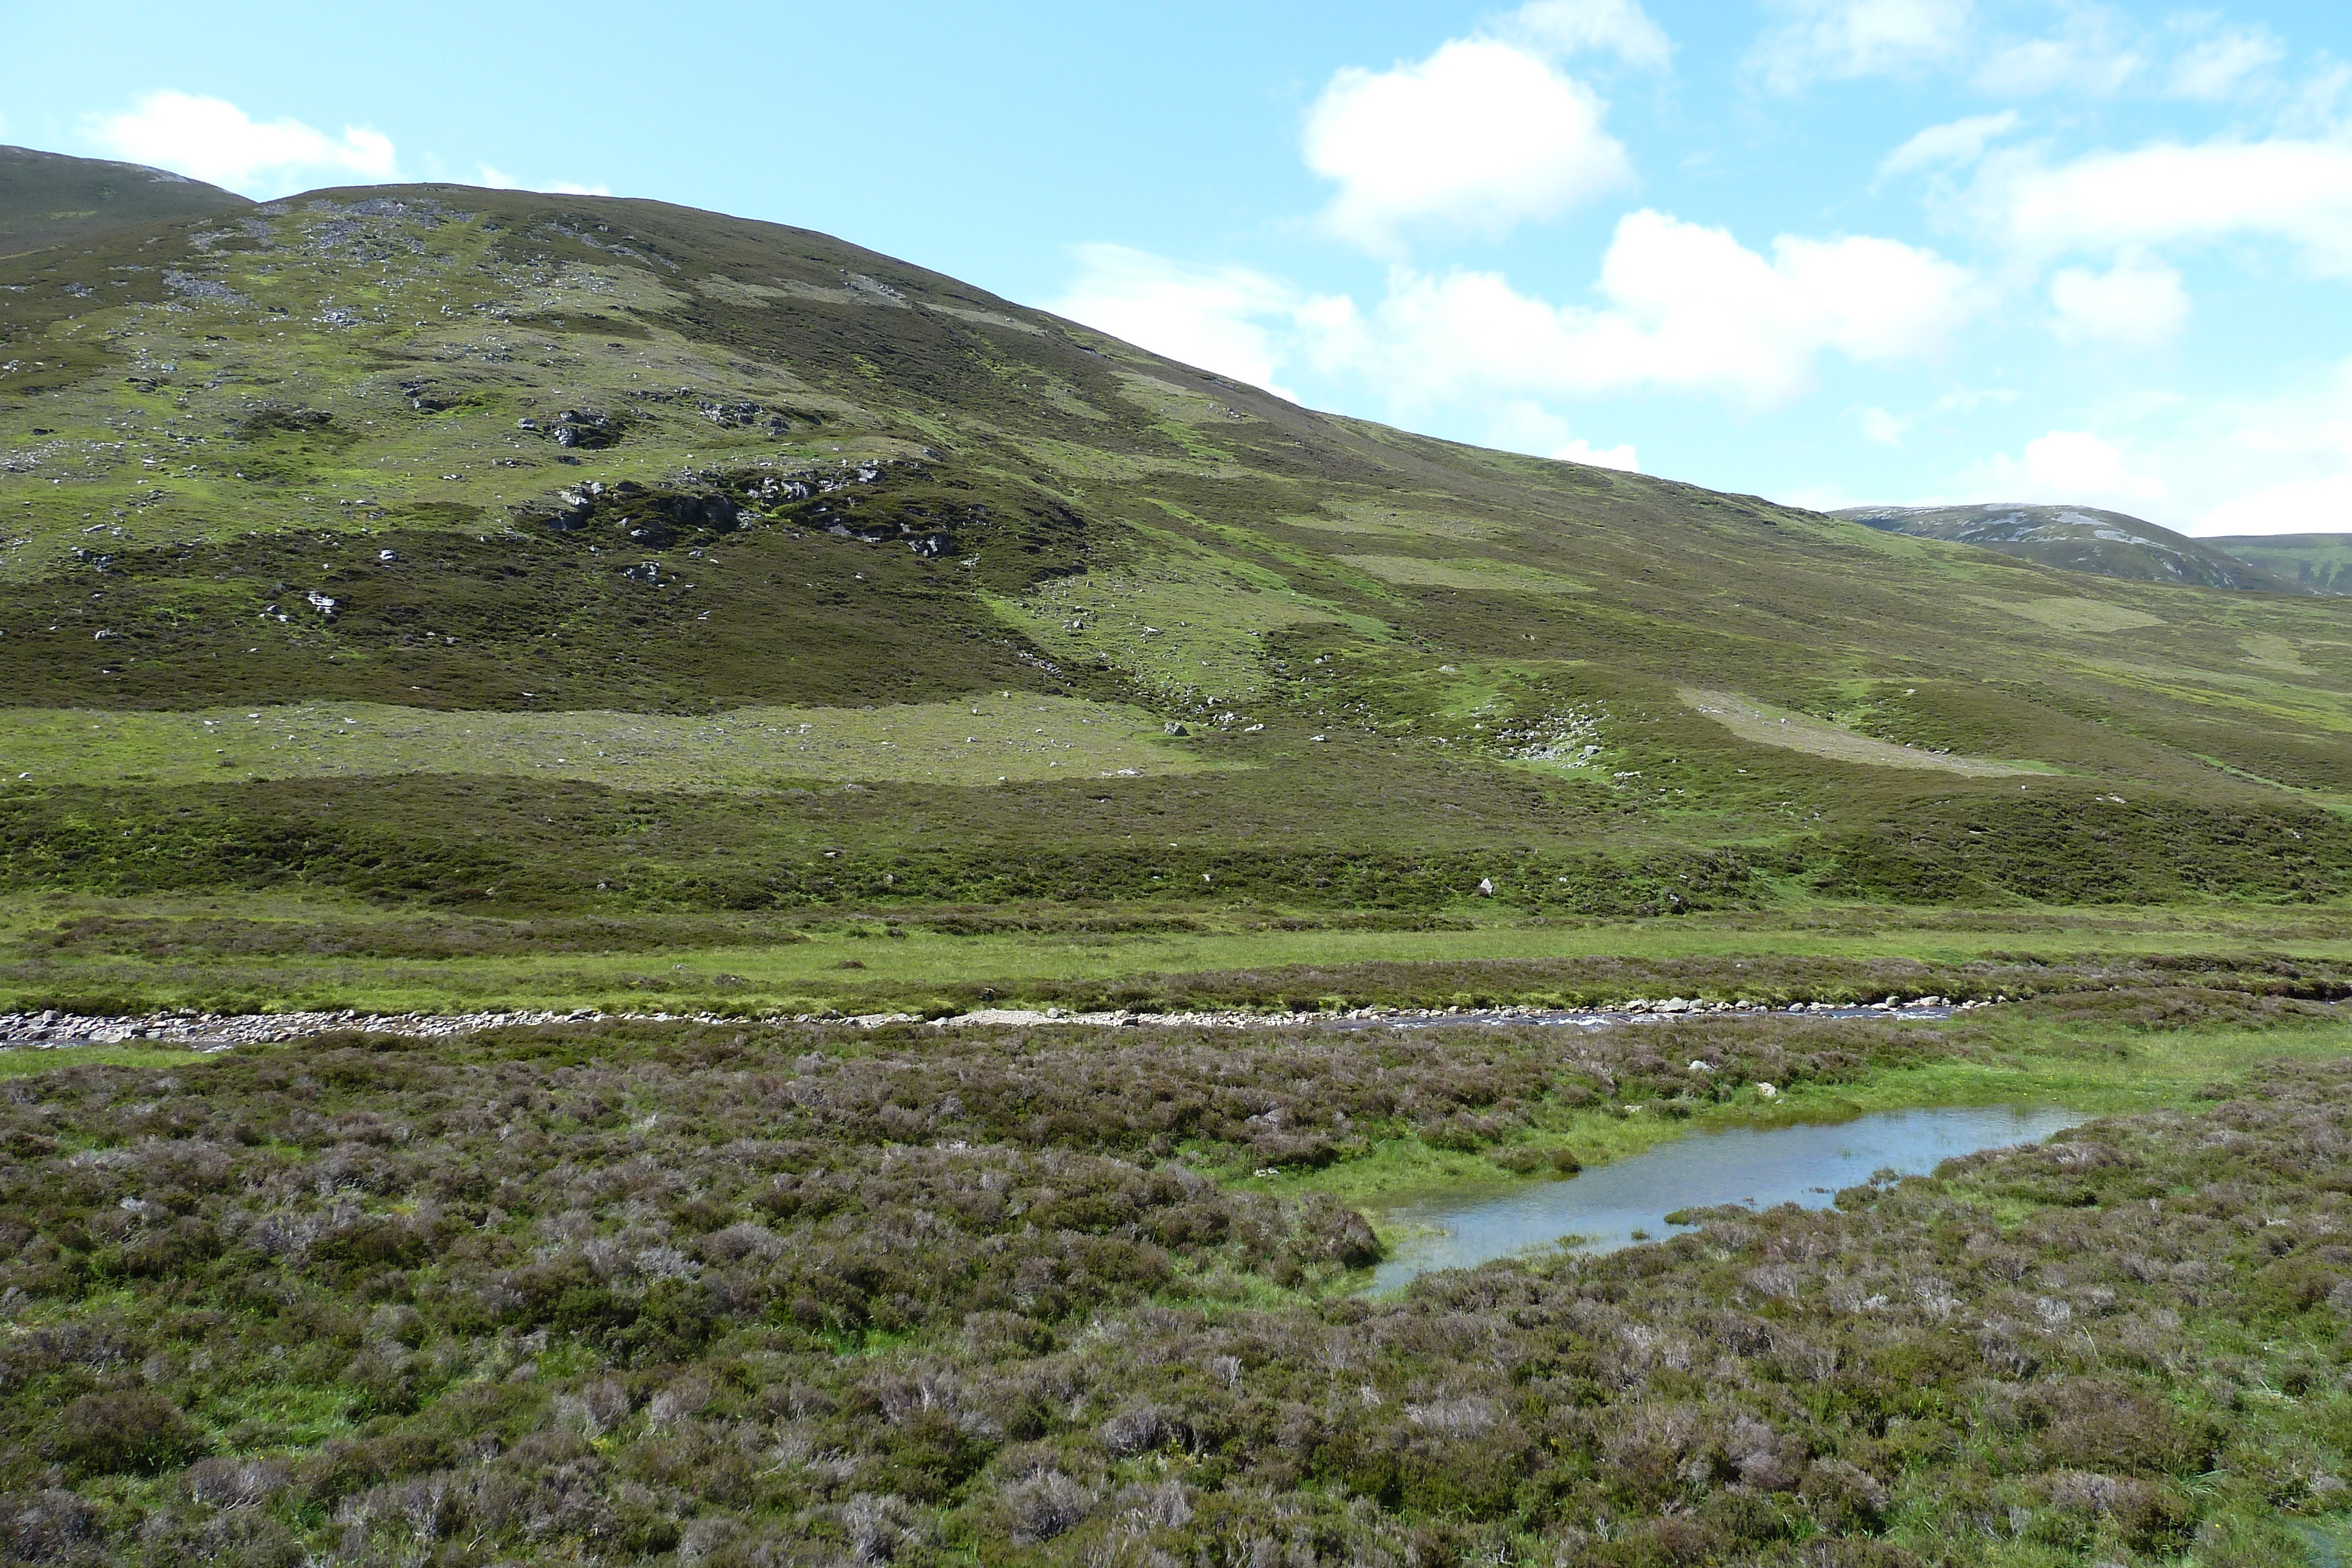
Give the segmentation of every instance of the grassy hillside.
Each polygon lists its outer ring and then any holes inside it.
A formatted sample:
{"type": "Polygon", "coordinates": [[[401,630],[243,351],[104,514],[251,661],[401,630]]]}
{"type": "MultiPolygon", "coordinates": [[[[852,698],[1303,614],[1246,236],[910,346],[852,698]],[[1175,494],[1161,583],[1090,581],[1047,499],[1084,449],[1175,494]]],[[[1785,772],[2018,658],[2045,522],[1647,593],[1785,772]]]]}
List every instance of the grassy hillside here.
{"type": "Polygon", "coordinates": [[[2215,538],[2207,542],[2310,590],[2336,593],[2352,593],[2352,533],[2316,533],[2307,534],[2215,538]]]}
{"type": "MultiPolygon", "coordinates": [[[[0,265],[0,885],[27,931],[58,910],[186,924],[188,962],[247,954],[203,906],[227,894],[310,932],[402,922],[601,918],[649,936],[721,913],[781,939],[813,919],[1012,910],[1045,925],[1138,905],[1224,930],[1277,917],[1514,922],[1867,905],[2335,904],[2352,880],[2352,630],[2340,601],[2095,578],[1667,481],[1459,446],[1308,411],[825,235],[653,204],[434,186],[330,191],[234,214],[125,228],[0,265]]],[[[202,977],[105,944],[26,948],[9,982],[23,998],[69,994],[100,966],[117,995],[182,996],[202,977]]]]}
{"type": "Polygon", "coordinates": [[[1939,507],[1869,507],[1841,509],[1836,515],[1882,529],[1918,537],[1962,542],[2045,565],[2118,578],[2264,591],[2313,591],[2291,572],[2279,574],[2255,560],[2232,554],[2221,540],[2193,538],[2123,514],[2093,507],[2004,504],[1939,507]]]}
{"type": "Polygon", "coordinates": [[[15,255],[64,244],[128,224],[228,211],[252,205],[247,198],[202,182],[161,170],[132,164],[76,158],[26,148],[0,145],[0,256],[15,255]]]}

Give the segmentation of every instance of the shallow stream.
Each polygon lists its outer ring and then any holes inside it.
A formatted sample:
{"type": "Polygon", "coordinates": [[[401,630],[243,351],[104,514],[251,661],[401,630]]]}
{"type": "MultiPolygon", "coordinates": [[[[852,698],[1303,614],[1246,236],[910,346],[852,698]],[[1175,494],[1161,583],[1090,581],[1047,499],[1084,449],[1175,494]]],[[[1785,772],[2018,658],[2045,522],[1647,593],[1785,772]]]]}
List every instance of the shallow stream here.
{"type": "Polygon", "coordinates": [[[1423,1271],[1465,1267],[1570,1240],[1578,1250],[1601,1252],[1675,1233],[1664,1216],[1681,1208],[1722,1205],[1828,1207],[1835,1192],[1888,1168],[1904,1175],[1925,1174],[1945,1160],[1980,1150],[2037,1141],[2090,1119],[2086,1113],[2048,1107],[1982,1106],[1921,1109],[1871,1113],[1840,1123],[1696,1132],[1615,1163],[1558,1181],[1475,1183],[1397,1195],[1365,1211],[1382,1231],[1397,1238],[1370,1287],[1374,1292],[1397,1289],[1423,1271]]]}

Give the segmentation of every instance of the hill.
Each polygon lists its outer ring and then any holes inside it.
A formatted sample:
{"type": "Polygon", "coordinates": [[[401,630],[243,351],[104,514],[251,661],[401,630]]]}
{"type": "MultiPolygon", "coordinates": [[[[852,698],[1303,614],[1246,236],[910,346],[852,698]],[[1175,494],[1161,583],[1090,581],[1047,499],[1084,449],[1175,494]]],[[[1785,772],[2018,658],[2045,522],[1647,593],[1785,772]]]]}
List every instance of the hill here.
{"type": "Polygon", "coordinates": [[[2224,537],[2206,540],[2214,549],[2222,549],[2308,591],[2352,594],[2352,534],[2312,534],[2224,537]]]}
{"type": "Polygon", "coordinates": [[[200,181],[142,165],[78,158],[0,144],[0,257],[70,242],[122,225],[226,211],[253,204],[246,198],[200,181]]]}
{"type": "MultiPolygon", "coordinates": [[[[0,700],[11,705],[0,865],[23,899],[79,898],[106,919],[34,941],[18,995],[406,998],[400,953],[449,951],[451,922],[499,921],[484,952],[528,950],[548,921],[606,922],[586,948],[731,947],[736,999],[941,998],[1097,959],[924,945],[848,977],[775,945],[827,911],[929,931],[1234,930],[1240,946],[1175,955],[1118,943],[1107,967],[1248,966],[1276,950],[1234,924],[1391,925],[1874,906],[2336,900],[2352,874],[2352,682],[2340,605],[2087,576],[1670,481],[1470,448],[1307,410],[827,235],[644,202],[410,185],[323,192],[235,214],[132,226],[0,264],[0,700]],[[191,920],[184,901],[232,890],[244,915],[191,920]],[[305,970],[299,951],[358,956],[305,970]]],[[[674,988],[625,956],[546,982],[501,967],[500,994],[674,988]]],[[[688,965],[685,995],[726,987],[688,965]]]]}
{"type": "Polygon", "coordinates": [[[2052,567],[2118,578],[2267,591],[2311,591],[2291,577],[2283,577],[2222,549],[2217,541],[2196,539],[2120,513],[2088,507],[2000,504],[1919,507],[1865,507],[1842,509],[1835,514],[1870,527],[1916,537],[1962,542],[2052,567]]]}

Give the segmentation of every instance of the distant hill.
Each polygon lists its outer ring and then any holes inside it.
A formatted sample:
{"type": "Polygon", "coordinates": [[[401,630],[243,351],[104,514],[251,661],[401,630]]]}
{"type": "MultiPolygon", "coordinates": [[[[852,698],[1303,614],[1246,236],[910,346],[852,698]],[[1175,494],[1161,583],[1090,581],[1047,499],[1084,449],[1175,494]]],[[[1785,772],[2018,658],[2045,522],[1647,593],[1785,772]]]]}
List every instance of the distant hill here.
{"type": "Polygon", "coordinates": [[[158,169],[130,163],[80,158],[0,144],[0,256],[45,248],[129,224],[195,215],[254,204],[248,199],[215,186],[158,169]]]}
{"type": "Polygon", "coordinates": [[[2216,537],[2204,541],[2208,546],[2223,550],[2313,592],[2352,595],[2352,533],[2309,533],[2289,535],[2216,537]]]}
{"type": "Polygon", "coordinates": [[[2092,507],[1996,503],[1945,507],[1865,507],[1843,509],[1835,515],[1885,531],[1970,544],[2048,566],[2123,579],[2267,591],[2317,591],[2289,574],[2280,575],[2218,547],[2219,541],[2194,539],[2128,515],[2092,507]]]}

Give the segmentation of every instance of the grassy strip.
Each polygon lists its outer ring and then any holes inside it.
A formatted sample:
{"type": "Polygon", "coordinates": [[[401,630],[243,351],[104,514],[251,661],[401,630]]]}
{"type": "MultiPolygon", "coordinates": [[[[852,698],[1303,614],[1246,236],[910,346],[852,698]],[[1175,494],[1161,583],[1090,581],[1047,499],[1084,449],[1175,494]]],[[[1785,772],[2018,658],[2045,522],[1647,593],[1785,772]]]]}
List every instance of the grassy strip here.
{"type": "Polygon", "coordinates": [[[2339,911],[2262,909],[1885,912],[1822,906],[1649,921],[1528,921],[1404,912],[1259,911],[1180,904],[1161,910],[1057,906],[877,910],[849,915],[467,915],[274,894],[247,899],[23,897],[0,906],[0,1007],[127,1012],[175,1005],[246,1011],[275,1007],[449,1011],[488,1006],[741,1012],[957,1010],[988,1003],[1160,1008],[1601,1001],[1674,994],[1778,1001],[1929,994],[1989,995],[2149,980],[2203,970],[2263,970],[2289,952],[2288,969],[2323,980],[2352,956],[2352,926],[2339,911]]]}
{"type": "Polygon", "coordinates": [[[537,713],[446,711],[362,702],[219,708],[185,712],[13,709],[0,763],[11,789],[31,782],[208,784],[228,779],[317,778],[421,773],[570,779],[630,791],[772,790],[816,781],[892,780],[962,786],[1102,775],[1163,776],[1198,772],[1213,765],[1162,744],[1162,720],[1134,707],[1009,691],[946,703],[898,704],[876,708],[748,707],[697,717],[599,711],[537,713]]]}

